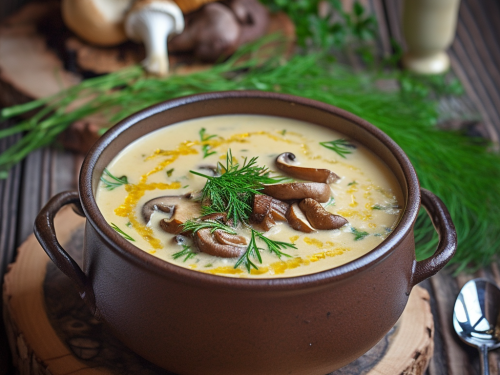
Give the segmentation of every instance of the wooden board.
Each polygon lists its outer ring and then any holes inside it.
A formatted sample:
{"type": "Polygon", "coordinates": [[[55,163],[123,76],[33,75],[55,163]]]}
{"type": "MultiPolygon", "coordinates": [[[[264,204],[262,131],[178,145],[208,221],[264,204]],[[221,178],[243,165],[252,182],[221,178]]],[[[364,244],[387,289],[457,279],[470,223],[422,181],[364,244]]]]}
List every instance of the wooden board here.
{"type": "MultiPolygon", "coordinates": [[[[0,104],[6,107],[53,95],[80,82],[83,75],[65,70],[65,65],[94,74],[103,74],[116,71],[139,63],[145,57],[142,46],[129,42],[116,47],[101,48],[83,42],[65,28],[60,17],[60,3],[56,0],[48,0],[41,2],[32,2],[26,5],[0,25],[0,104]],[[50,35],[46,35],[39,30],[45,30],[50,34],[59,36],[52,40],[50,35]]],[[[111,126],[103,118],[97,115],[76,121],[69,129],[60,136],[59,140],[67,149],[85,154],[99,137],[99,129],[111,126]]],[[[284,48],[277,48],[272,44],[263,47],[264,51],[283,51],[289,55],[294,49],[295,28],[289,17],[282,12],[271,16],[267,34],[280,34],[284,36],[284,48]]],[[[191,56],[169,54],[170,74],[183,75],[208,69],[213,65],[198,62],[191,56]]]]}
{"type": "MultiPolygon", "coordinates": [[[[125,347],[107,331],[103,325],[92,317],[68,278],[53,265],[32,234],[19,249],[16,262],[11,265],[5,277],[3,295],[4,319],[15,366],[21,374],[83,375],[126,374],[164,374],[168,373],[141,358],[125,347]]],[[[407,307],[396,326],[370,351],[349,365],[333,373],[337,375],[353,375],[424,374],[433,353],[434,322],[430,309],[428,292],[417,286],[411,293],[407,307]]],[[[77,262],[81,262],[82,254],[84,219],[74,214],[68,206],[57,215],[55,223],[59,240],[77,262]]]]}

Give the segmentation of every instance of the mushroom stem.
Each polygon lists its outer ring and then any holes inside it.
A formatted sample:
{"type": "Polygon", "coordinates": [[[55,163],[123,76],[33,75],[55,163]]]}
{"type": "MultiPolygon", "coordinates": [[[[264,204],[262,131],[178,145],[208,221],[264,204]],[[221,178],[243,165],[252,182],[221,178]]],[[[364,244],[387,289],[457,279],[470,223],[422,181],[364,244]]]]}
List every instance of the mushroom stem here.
{"type": "Polygon", "coordinates": [[[169,35],[175,33],[180,33],[184,28],[184,20],[181,9],[174,2],[165,0],[150,1],[144,0],[139,0],[134,7],[129,13],[125,21],[125,30],[128,37],[137,42],[143,42],[146,50],[146,59],[141,63],[148,72],[162,76],[167,74],[169,68],[167,46],[167,40],[169,35]]]}

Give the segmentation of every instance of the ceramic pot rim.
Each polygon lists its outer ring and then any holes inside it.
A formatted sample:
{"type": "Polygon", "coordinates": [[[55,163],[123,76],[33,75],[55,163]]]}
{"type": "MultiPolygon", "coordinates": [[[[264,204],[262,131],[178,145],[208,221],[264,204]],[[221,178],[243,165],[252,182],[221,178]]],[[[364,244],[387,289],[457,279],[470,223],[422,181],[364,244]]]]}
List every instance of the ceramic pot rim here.
{"type": "Polygon", "coordinates": [[[412,165],[405,153],[392,139],[376,127],[364,120],[340,108],[317,101],[291,95],[268,92],[248,90],[244,91],[228,91],[197,94],[165,101],[140,111],[121,121],[106,132],[93,146],[84,160],[80,174],[79,185],[80,200],[87,220],[111,249],[136,265],[166,278],[173,278],[186,283],[215,287],[251,289],[268,291],[273,290],[293,289],[318,286],[322,284],[346,279],[376,264],[391,254],[394,249],[411,233],[420,205],[420,194],[418,178],[412,165]],[[220,100],[233,98],[265,99],[278,100],[303,105],[331,113],[360,127],[370,133],[389,149],[401,167],[407,183],[407,200],[405,209],[396,228],[381,244],[364,255],[338,267],[316,273],[292,277],[260,279],[238,278],[209,274],[181,267],[158,258],[140,249],[123,238],[107,223],[98,208],[92,192],[92,182],[95,165],[103,150],[107,147],[125,131],[139,122],[151,116],[170,109],[208,100],[220,100]]]}

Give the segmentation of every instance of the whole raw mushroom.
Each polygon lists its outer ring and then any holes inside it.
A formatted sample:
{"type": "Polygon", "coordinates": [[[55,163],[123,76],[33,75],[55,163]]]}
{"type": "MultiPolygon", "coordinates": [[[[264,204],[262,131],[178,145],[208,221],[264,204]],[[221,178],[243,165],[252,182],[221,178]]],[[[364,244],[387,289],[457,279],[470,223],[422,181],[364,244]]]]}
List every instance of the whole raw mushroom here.
{"type": "Polygon", "coordinates": [[[123,23],[125,15],[134,0],[63,0],[61,6],[62,16],[66,26],[84,40],[99,46],[111,46],[119,44],[127,40],[123,23]]]}
{"type": "Polygon", "coordinates": [[[184,17],[182,12],[178,5],[173,1],[167,0],[137,0],[127,15],[125,21],[125,27],[126,35],[134,41],[144,43],[146,51],[146,57],[142,64],[148,72],[162,76],[167,74],[169,67],[167,48],[167,42],[169,35],[182,33],[184,26],[184,17]]]}

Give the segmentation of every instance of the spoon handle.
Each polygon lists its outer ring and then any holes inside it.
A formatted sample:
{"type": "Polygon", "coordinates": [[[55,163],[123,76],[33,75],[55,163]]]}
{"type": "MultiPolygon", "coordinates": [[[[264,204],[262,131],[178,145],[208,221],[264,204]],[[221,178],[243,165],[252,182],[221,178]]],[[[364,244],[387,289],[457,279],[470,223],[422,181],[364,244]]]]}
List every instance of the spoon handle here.
{"type": "Polygon", "coordinates": [[[479,347],[479,349],[481,357],[481,374],[484,375],[489,375],[490,373],[489,369],[488,354],[488,350],[487,346],[483,345],[479,347]]]}

